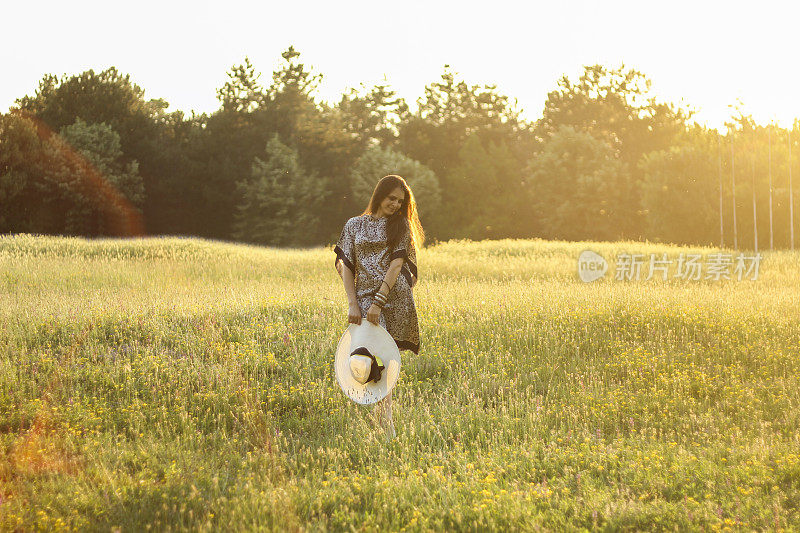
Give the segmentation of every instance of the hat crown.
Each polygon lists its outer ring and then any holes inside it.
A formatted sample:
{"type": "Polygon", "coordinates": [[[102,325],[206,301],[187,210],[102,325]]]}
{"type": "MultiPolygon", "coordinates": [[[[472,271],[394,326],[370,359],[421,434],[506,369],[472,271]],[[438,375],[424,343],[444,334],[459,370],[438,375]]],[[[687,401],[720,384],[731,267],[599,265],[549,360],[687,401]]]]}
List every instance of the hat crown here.
{"type": "Polygon", "coordinates": [[[355,354],[350,356],[349,364],[351,373],[358,382],[364,384],[368,379],[371,371],[372,361],[369,357],[363,355],[355,354]]]}
{"type": "Polygon", "coordinates": [[[350,358],[351,364],[351,372],[356,380],[363,384],[368,381],[378,382],[381,378],[381,374],[385,367],[380,357],[375,355],[365,346],[360,346],[351,352],[350,358]],[[366,371],[366,377],[362,376],[364,371],[366,371]],[[366,364],[362,364],[363,360],[366,364]],[[361,359],[362,357],[367,359],[361,359]]]}

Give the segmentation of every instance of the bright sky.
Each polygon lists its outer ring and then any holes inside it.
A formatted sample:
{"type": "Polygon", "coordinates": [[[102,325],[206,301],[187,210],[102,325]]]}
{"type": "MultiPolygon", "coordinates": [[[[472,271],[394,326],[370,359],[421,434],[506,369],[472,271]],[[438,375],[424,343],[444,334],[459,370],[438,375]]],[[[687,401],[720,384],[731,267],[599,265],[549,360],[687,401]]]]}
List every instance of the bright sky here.
{"type": "Polygon", "coordinates": [[[672,0],[668,2],[589,0],[555,2],[491,0],[482,3],[407,0],[403,2],[349,1],[291,2],[183,0],[144,0],[134,3],[103,0],[44,0],[31,4],[22,2],[4,3],[0,11],[3,22],[0,38],[0,112],[6,112],[18,97],[34,93],[44,73],[71,74],[115,66],[146,91],[145,98],[165,98],[174,110],[212,112],[218,108],[215,91],[227,81],[226,72],[248,56],[266,85],[282,61],[280,54],[292,44],[301,53],[300,60],[324,76],[318,98],[335,102],[346,89],[364,83],[370,86],[384,79],[412,105],[423,94],[425,85],[439,79],[445,63],[470,84],[496,84],[502,93],[517,99],[525,117],[533,120],[540,117],[546,97],[563,74],[575,79],[588,64],[633,67],[649,76],[656,97],[678,103],[682,100],[700,111],[696,119],[716,128],[731,115],[730,105],[743,101],[743,111],[763,123],[773,120],[784,126],[800,115],[800,73],[792,51],[797,49],[796,29],[800,7],[796,2],[672,0]]]}

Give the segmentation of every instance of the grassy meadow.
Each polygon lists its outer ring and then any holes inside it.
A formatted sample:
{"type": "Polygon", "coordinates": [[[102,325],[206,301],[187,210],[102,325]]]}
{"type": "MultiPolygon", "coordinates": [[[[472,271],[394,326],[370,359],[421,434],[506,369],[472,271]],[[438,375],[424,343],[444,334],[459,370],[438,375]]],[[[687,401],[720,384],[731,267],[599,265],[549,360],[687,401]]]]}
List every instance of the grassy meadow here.
{"type": "Polygon", "coordinates": [[[191,531],[660,530],[800,530],[800,252],[765,252],[758,280],[614,280],[616,253],[711,253],[717,250],[642,243],[574,243],[525,240],[444,243],[418,251],[420,281],[414,290],[422,338],[420,356],[404,351],[401,378],[393,396],[397,438],[387,443],[383,432],[369,422],[369,409],[346,400],[333,377],[332,353],[347,324],[346,297],[329,249],[281,250],[191,239],[89,240],[25,236],[0,236],[0,531],[191,531]],[[588,247],[611,261],[605,279],[586,284],[577,279],[577,255],[588,247]]]}

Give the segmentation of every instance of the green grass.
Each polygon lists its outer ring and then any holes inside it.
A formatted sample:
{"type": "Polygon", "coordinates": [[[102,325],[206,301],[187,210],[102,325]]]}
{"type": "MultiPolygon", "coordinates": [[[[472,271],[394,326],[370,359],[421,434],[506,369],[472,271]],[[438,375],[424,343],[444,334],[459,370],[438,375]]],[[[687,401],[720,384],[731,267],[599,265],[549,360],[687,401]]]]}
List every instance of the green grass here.
{"type": "Polygon", "coordinates": [[[335,383],[331,356],[347,322],[346,298],[329,249],[279,250],[187,239],[112,241],[6,235],[0,245],[0,530],[74,529],[83,531],[250,530],[726,530],[800,529],[800,253],[767,252],[756,281],[614,281],[613,258],[619,252],[709,253],[715,250],[639,243],[576,243],[533,241],[451,242],[419,251],[420,283],[414,288],[423,345],[419,357],[404,351],[401,379],[394,394],[397,439],[387,444],[381,430],[368,424],[368,409],[348,401],[335,383]],[[577,255],[587,246],[613,261],[606,279],[585,285],[576,276],[577,255]]]}

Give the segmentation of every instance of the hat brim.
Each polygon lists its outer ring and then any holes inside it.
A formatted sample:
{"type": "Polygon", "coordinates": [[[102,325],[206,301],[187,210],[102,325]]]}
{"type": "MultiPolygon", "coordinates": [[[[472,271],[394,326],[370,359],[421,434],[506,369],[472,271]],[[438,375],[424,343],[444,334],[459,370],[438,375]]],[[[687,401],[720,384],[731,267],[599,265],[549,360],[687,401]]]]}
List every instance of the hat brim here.
{"type": "Polygon", "coordinates": [[[399,378],[401,359],[401,354],[393,338],[382,326],[378,326],[362,318],[362,324],[350,324],[338,343],[334,364],[336,378],[338,383],[345,395],[358,404],[367,405],[376,403],[386,397],[396,384],[399,378]],[[366,347],[371,353],[380,357],[383,362],[385,369],[381,374],[381,381],[362,384],[355,380],[350,371],[349,358],[352,351],[361,346],[366,347]]]}

